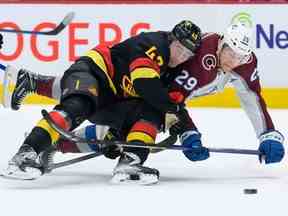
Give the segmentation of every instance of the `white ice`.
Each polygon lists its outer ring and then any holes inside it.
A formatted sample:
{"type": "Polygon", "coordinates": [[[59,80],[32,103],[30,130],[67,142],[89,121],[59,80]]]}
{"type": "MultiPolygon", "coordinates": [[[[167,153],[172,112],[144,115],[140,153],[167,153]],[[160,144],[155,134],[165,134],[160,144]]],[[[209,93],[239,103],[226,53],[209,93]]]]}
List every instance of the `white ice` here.
{"type": "MultiPolygon", "coordinates": [[[[168,215],[189,216],[216,215],[242,216],[265,215],[270,216],[285,215],[288,209],[288,178],[287,157],[280,163],[272,165],[259,164],[257,157],[215,153],[206,161],[193,163],[187,160],[180,151],[167,151],[152,155],[145,164],[160,170],[161,175],[159,184],[151,186],[140,186],[132,185],[116,186],[109,183],[111,172],[116,162],[102,157],[97,158],[68,167],[59,169],[46,176],[34,181],[15,181],[0,179],[0,216],[37,216],[89,216],[96,215],[157,216],[168,215]],[[242,192],[246,188],[254,188],[258,190],[258,194],[252,195],[247,195],[242,192]]],[[[211,147],[244,148],[257,149],[258,145],[252,126],[242,110],[238,109],[192,109],[191,114],[203,136],[203,143],[211,147]]],[[[40,113],[41,107],[26,106],[19,112],[1,109],[0,114],[1,123],[0,127],[1,134],[0,169],[6,168],[7,162],[17,150],[24,138],[24,133],[29,131],[41,116],[40,113]]],[[[270,110],[271,115],[277,128],[288,138],[288,129],[287,122],[288,110],[270,110]]],[[[73,156],[58,154],[57,159],[67,159],[73,156]]]]}

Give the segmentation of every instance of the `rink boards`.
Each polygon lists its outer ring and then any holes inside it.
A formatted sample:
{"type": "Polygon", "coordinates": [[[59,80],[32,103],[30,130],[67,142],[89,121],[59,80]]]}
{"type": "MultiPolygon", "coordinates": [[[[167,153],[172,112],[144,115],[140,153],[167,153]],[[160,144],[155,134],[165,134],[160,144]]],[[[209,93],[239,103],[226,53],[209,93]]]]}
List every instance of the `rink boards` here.
{"type": "MultiPolygon", "coordinates": [[[[142,31],[165,30],[170,30],[174,24],[183,19],[190,19],[199,24],[204,31],[222,32],[231,21],[239,20],[250,23],[254,29],[254,36],[255,41],[254,48],[255,52],[258,57],[258,67],[263,88],[263,95],[267,99],[269,107],[280,108],[288,108],[288,77],[286,71],[287,65],[288,33],[287,14],[288,4],[276,5],[256,5],[202,4],[154,4],[150,5],[132,4],[127,5],[119,4],[71,4],[67,5],[61,4],[1,4],[0,11],[1,11],[0,28],[12,28],[49,30],[54,25],[58,24],[67,12],[74,11],[77,15],[70,25],[60,34],[56,36],[40,36],[5,34],[4,47],[0,54],[1,63],[10,64],[20,67],[25,67],[35,71],[52,75],[59,75],[78,57],[88,49],[99,43],[113,44],[121,41],[142,31]]],[[[239,103],[232,89],[228,88],[221,94],[198,99],[194,102],[188,102],[191,106],[201,106],[238,107],[239,103]]],[[[55,102],[46,99],[33,96],[26,102],[46,104],[55,102]]]]}

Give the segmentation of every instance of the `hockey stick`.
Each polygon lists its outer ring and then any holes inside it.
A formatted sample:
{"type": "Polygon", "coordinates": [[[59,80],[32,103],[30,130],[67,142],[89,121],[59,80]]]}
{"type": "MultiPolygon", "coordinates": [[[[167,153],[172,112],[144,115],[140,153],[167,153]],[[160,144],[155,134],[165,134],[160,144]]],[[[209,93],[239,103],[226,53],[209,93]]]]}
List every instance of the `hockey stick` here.
{"type": "MultiPolygon", "coordinates": [[[[125,147],[138,147],[138,143],[134,145],[123,141],[119,141],[101,140],[88,140],[84,138],[75,135],[67,131],[66,131],[60,127],[50,118],[49,113],[45,110],[41,110],[42,114],[44,118],[52,128],[64,137],[64,138],[74,142],[82,143],[86,143],[90,145],[97,145],[100,149],[109,146],[113,145],[117,145],[125,147]]],[[[165,149],[167,146],[172,145],[177,141],[177,137],[171,136],[170,136],[156,145],[158,145],[159,146],[155,148],[155,147],[156,146],[147,144],[139,145],[142,149],[144,145],[147,148],[156,149],[158,150],[165,149]]]]}
{"type": "Polygon", "coordinates": [[[42,31],[33,31],[25,30],[7,29],[0,29],[0,32],[17,33],[29,34],[46,35],[56,35],[60,33],[72,20],[74,18],[75,14],[74,12],[69,12],[64,18],[59,25],[56,26],[53,30],[41,32],[42,31]]]}
{"type": "MultiPolygon", "coordinates": [[[[93,158],[103,155],[104,154],[100,151],[98,152],[97,152],[86,155],[69,160],[68,160],[61,162],[57,163],[53,163],[48,169],[50,170],[54,170],[54,169],[67,166],[83,161],[93,158]]],[[[177,137],[173,137],[171,136],[156,144],[158,146],[166,147],[170,145],[172,145],[177,141],[177,137]]],[[[157,148],[159,149],[152,149],[155,151],[149,151],[152,153],[157,153],[165,149],[161,149],[157,148]]],[[[95,145],[97,145],[96,143],[95,145]]]]}
{"type": "MultiPolygon", "coordinates": [[[[78,142],[87,143],[95,145],[99,148],[99,152],[92,153],[87,155],[76,158],[62,162],[52,164],[48,169],[51,170],[62,167],[74,164],[83,161],[102,155],[101,149],[102,149],[109,146],[117,144],[124,147],[120,141],[107,141],[101,140],[93,141],[89,141],[80,137],[78,137],[70,133],[65,131],[61,128],[57,126],[53,120],[50,117],[47,111],[46,110],[42,110],[42,114],[44,118],[53,129],[55,130],[65,138],[69,140],[74,142],[78,142]]],[[[162,148],[150,149],[150,153],[157,153],[166,149],[161,149],[172,145],[177,142],[177,137],[175,136],[170,136],[156,144],[158,146],[162,148]]]]}
{"type": "Polygon", "coordinates": [[[49,166],[48,170],[53,170],[58,168],[67,166],[83,161],[103,155],[102,152],[97,152],[93,153],[79,157],[69,160],[63,161],[64,162],[54,163],[50,166],[49,166]]]}
{"type": "MultiPolygon", "coordinates": [[[[42,110],[42,114],[44,118],[52,128],[60,134],[67,139],[72,141],[77,142],[87,143],[91,145],[96,145],[100,147],[101,148],[106,147],[110,145],[117,145],[123,147],[147,148],[151,149],[160,150],[175,150],[188,151],[192,149],[177,145],[173,145],[177,140],[177,136],[171,136],[166,139],[171,139],[171,140],[168,145],[150,145],[139,143],[133,144],[135,143],[128,143],[119,141],[115,141],[93,140],[86,140],[85,138],[79,137],[71,133],[64,130],[57,125],[53,121],[46,110],[42,110]]],[[[220,148],[209,148],[209,152],[220,153],[242,154],[247,155],[261,155],[261,153],[257,150],[242,149],[220,148]]]]}

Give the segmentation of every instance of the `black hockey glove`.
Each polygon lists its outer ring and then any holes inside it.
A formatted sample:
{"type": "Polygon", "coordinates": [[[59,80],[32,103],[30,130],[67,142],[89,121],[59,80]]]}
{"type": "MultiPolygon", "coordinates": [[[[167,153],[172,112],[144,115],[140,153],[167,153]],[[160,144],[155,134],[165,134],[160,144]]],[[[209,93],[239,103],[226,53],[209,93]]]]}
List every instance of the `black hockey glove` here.
{"type": "Polygon", "coordinates": [[[1,33],[0,35],[0,50],[2,47],[3,41],[3,37],[1,33]]]}
{"type": "Polygon", "coordinates": [[[108,158],[111,159],[116,159],[119,155],[120,157],[121,151],[122,153],[122,148],[116,145],[112,145],[107,147],[106,147],[102,149],[103,155],[108,158]]]}
{"type": "Polygon", "coordinates": [[[178,121],[170,127],[169,131],[170,135],[174,136],[183,134],[186,131],[190,130],[197,129],[195,125],[193,123],[186,109],[184,108],[182,108],[179,112],[175,113],[176,117],[177,117],[178,121]]]}
{"type": "MultiPolygon", "coordinates": [[[[110,145],[112,146],[108,146],[103,149],[102,150],[104,156],[110,159],[116,159],[119,155],[120,157],[121,151],[122,153],[122,148],[116,145],[110,145]]],[[[104,139],[104,140],[111,141],[118,141],[123,140],[121,134],[122,133],[118,130],[113,128],[110,128],[107,133],[104,139]]]]}

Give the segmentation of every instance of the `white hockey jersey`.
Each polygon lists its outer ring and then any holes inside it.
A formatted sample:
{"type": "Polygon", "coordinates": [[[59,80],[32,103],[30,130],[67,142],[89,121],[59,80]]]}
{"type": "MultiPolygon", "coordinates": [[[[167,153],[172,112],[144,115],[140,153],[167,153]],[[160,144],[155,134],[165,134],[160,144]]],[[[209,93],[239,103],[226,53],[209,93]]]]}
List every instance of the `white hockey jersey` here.
{"type": "Polygon", "coordinates": [[[224,87],[230,82],[235,88],[238,96],[239,96],[241,105],[243,107],[254,127],[257,137],[263,133],[270,129],[274,129],[273,123],[269,114],[264,100],[261,94],[261,88],[257,68],[257,59],[254,53],[252,54],[250,59],[247,63],[235,68],[233,72],[229,73],[226,73],[221,70],[218,65],[217,51],[220,35],[211,32],[203,37],[201,46],[194,57],[182,65],[181,71],[175,78],[169,88],[171,94],[181,95],[183,100],[193,99],[194,98],[223,91],[224,87]]]}

